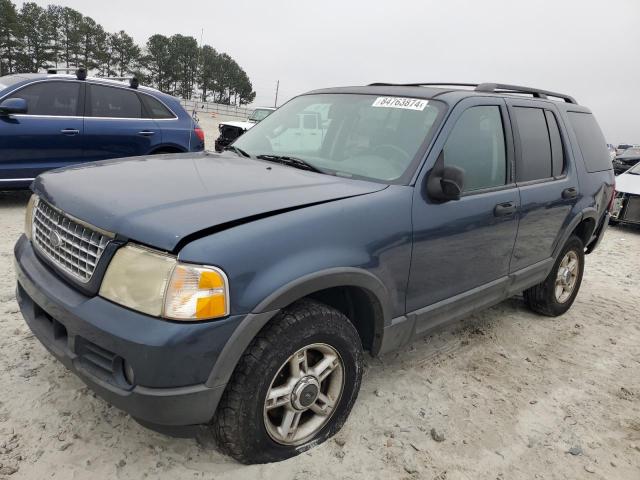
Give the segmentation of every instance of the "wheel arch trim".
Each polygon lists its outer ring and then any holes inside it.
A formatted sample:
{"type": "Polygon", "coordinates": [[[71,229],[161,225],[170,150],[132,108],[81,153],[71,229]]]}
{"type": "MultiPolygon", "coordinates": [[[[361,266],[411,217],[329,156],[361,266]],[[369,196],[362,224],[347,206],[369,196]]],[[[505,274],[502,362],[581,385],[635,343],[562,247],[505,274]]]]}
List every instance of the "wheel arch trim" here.
{"type": "MultiPolygon", "coordinates": [[[[568,224],[559,240],[556,244],[553,253],[553,259],[558,258],[557,257],[567,241],[569,237],[573,234],[576,229],[584,220],[592,219],[595,223],[597,229],[598,219],[597,210],[593,207],[587,207],[575,215],[569,224],[568,224]]],[[[591,235],[594,234],[592,230],[591,235]]]]}
{"type": "Polygon", "coordinates": [[[359,287],[369,291],[373,294],[379,303],[383,313],[383,318],[380,325],[374,325],[375,332],[383,333],[384,327],[391,319],[388,298],[388,291],[382,282],[374,275],[363,269],[351,267],[339,267],[324,270],[303,276],[281,287],[258,304],[241,322],[235,330],[221,351],[206,383],[210,387],[215,387],[227,384],[236,366],[242,355],[251,342],[263,327],[283,308],[300,299],[322,290],[335,287],[359,287]]]}
{"type": "Polygon", "coordinates": [[[373,274],[361,268],[349,267],[336,267],[305,275],[279,288],[261,302],[253,310],[254,314],[283,308],[297,300],[319,291],[335,287],[359,287],[369,291],[376,297],[381,306],[385,323],[391,318],[389,307],[389,293],[384,284],[373,274]]]}

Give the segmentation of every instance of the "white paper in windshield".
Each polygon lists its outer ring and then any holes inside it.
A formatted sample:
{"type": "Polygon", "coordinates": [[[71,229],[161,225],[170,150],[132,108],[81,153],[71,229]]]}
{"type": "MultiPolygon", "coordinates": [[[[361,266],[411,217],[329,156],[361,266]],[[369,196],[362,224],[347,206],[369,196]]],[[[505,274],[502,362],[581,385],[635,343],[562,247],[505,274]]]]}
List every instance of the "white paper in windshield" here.
{"type": "Polygon", "coordinates": [[[375,107],[396,108],[415,110],[422,111],[428,105],[428,100],[420,99],[409,98],[399,97],[378,97],[371,106],[375,107]]]}

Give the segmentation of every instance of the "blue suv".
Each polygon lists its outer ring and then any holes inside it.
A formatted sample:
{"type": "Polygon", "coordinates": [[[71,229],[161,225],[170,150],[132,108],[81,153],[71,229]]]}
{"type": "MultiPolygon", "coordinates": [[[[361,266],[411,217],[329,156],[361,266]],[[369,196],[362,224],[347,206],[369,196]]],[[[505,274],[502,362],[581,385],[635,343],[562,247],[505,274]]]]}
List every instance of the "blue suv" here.
{"type": "Polygon", "coordinates": [[[44,74],[19,74],[0,77],[0,189],[26,188],[38,174],[47,170],[90,161],[162,153],[172,153],[200,151],[204,150],[204,133],[193,119],[181,106],[178,99],[150,88],[139,87],[135,78],[128,84],[118,81],[87,77],[81,69],[76,75],[44,74]]]}
{"type": "Polygon", "coordinates": [[[215,434],[221,448],[242,462],[270,462],[296,455],[331,437],[345,421],[357,397],[363,373],[363,351],[375,356],[393,351],[443,325],[521,293],[532,311],[552,317],[565,313],[577,298],[588,254],[596,248],[607,227],[614,194],[614,176],[605,141],[592,112],[567,95],[508,85],[480,84],[471,90],[452,85],[378,85],[318,90],[294,98],[236,140],[227,151],[102,162],[45,173],[36,179],[26,215],[26,231],[15,247],[18,304],[29,327],[54,356],[104,398],[145,425],[161,429],[203,426],[215,434]]]}

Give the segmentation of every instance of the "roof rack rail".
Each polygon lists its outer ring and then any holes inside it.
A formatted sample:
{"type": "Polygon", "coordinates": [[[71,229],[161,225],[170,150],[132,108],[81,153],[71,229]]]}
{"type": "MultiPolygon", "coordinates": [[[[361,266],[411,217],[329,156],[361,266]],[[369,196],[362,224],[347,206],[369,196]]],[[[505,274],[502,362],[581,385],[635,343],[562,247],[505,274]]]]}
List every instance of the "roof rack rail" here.
{"type": "Polygon", "coordinates": [[[130,77],[122,76],[115,76],[113,77],[100,77],[98,78],[103,79],[121,81],[129,81],[129,85],[131,89],[136,89],[140,86],[139,79],[135,76],[128,76],[130,77]]]}
{"type": "Polygon", "coordinates": [[[87,76],[87,70],[82,67],[66,67],[64,68],[55,68],[47,69],[47,74],[52,74],[54,75],[60,72],[75,72],[77,80],[85,80],[87,76]]]}
{"type": "Polygon", "coordinates": [[[530,94],[535,98],[542,98],[555,97],[564,100],[566,103],[577,104],[577,101],[572,97],[568,95],[556,92],[532,88],[505,84],[491,83],[483,83],[476,86],[475,91],[491,93],[513,93],[520,94],[518,93],[530,94]]]}
{"type": "Polygon", "coordinates": [[[473,87],[476,92],[497,93],[531,94],[535,98],[545,98],[552,97],[561,99],[567,103],[577,104],[577,101],[571,96],[564,94],[550,91],[533,88],[505,84],[491,83],[482,83],[478,84],[472,83],[442,82],[432,82],[410,83],[401,84],[380,82],[369,84],[369,86],[441,86],[464,87],[473,87]]]}
{"type": "Polygon", "coordinates": [[[470,87],[475,87],[479,84],[469,83],[444,82],[431,82],[409,83],[405,83],[401,84],[393,83],[380,82],[367,85],[370,86],[452,86],[457,87],[461,86],[470,87]]]}

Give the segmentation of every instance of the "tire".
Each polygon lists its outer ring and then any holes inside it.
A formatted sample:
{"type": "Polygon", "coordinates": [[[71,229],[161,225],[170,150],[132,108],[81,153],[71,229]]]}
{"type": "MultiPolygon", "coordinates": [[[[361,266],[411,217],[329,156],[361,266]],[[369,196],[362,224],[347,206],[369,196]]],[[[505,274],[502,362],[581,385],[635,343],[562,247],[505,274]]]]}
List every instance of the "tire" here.
{"type": "Polygon", "coordinates": [[[247,464],[280,461],[299,454],[323,442],[335,434],[345,422],[357,397],[361,383],[363,364],[363,352],[360,338],[353,324],[340,312],[317,301],[304,299],[285,309],[256,336],[239,361],[218,407],[212,426],[214,436],[220,449],[240,462],[247,464]],[[285,439],[281,433],[287,415],[300,415],[288,425],[299,425],[285,439]],[[292,393],[267,401],[267,394],[272,399],[281,384],[292,393]],[[321,368],[325,363],[329,372],[324,380],[319,380],[323,375],[312,376],[313,371],[321,368]],[[318,394],[317,400],[303,413],[299,413],[314,395],[318,394]],[[333,407],[321,400],[321,396],[328,400],[332,398],[333,407]],[[307,435],[296,440],[294,436],[302,436],[305,431],[310,431],[307,435]],[[292,363],[299,364],[295,373],[292,363]],[[322,383],[311,386],[315,379],[322,383]],[[342,385],[338,395],[337,385],[342,385]],[[278,424],[282,429],[273,428],[278,424]]]}
{"type": "MultiPolygon", "coordinates": [[[[537,313],[547,316],[554,317],[564,314],[571,306],[574,302],[580,288],[584,270],[584,246],[582,240],[575,235],[571,235],[558,256],[550,273],[544,281],[524,291],[524,297],[530,309],[537,313]],[[563,263],[567,257],[570,263],[572,259],[577,260],[577,269],[574,274],[569,274],[573,279],[572,287],[569,294],[566,290],[560,295],[558,295],[559,287],[556,282],[559,278],[562,269],[562,273],[566,273],[565,267],[563,263]]],[[[565,287],[568,287],[567,277],[563,275],[563,279],[566,283],[565,287]]]]}

